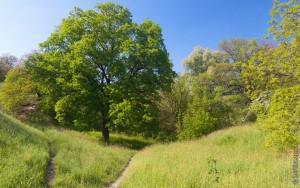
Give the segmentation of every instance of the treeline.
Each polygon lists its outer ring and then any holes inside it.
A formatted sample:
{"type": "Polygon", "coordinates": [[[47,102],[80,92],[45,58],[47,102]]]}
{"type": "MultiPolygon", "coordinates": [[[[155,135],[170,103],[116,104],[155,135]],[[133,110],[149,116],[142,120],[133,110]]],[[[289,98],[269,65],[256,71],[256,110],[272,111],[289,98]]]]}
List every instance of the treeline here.
{"type": "Polygon", "coordinates": [[[222,128],[247,122],[258,122],[259,128],[265,131],[269,145],[276,145],[281,147],[292,146],[300,141],[300,92],[299,88],[300,74],[300,23],[300,2],[291,0],[286,2],[275,1],[271,13],[272,19],[270,23],[269,36],[275,38],[274,42],[236,39],[222,41],[219,46],[219,51],[215,51],[198,47],[184,60],[185,72],[177,77],[171,91],[161,93],[162,98],[160,106],[161,111],[160,118],[162,127],[168,132],[180,139],[196,138],[222,128]]]}
{"type": "Polygon", "coordinates": [[[96,9],[86,11],[76,8],[70,14],[41,46],[38,51],[22,59],[21,63],[9,72],[0,90],[0,101],[2,109],[23,118],[44,121],[48,119],[59,125],[80,130],[101,130],[107,143],[110,131],[132,134],[140,134],[166,140],[197,138],[219,129],[247,122],[258,122],[268,135],[270,144],[289,145],[299,142],[299,117],[300,105],[299,92],[300,71],[299,0],[292,0],[285,2],[275,1],[271,13],[272,18],[269,31],[270,37],[274,38],[275,42],[237,39],[221,41],[218,51],[197,47],[191,53],[183,62],[185,71],[177,76],[172,70],[172,65],[163,40],[160,27],[148,19],[140,24],[132,22],[130,10],[112,3],[99,4],[96,9]]]}
{"type": "Polygon", "coordinates": [[[215,51],[198,47],[194,49],[190,55],[184,60],[185,72],[177,77],[172,87],[171,92],[162,93],[161,114],[161,125],[176,134],[178,139],[196,138],[216,130],[245,122],[252,122],[256,120],[256,115],[251,113],[248,109],[251,99],[247,93],[248,90],[243,77],[245,70],[245,66],[248,66],[248,63],[260,50],[270,48],[271,45],[264,43],[259,43],[254,40],[231,39],[233,40],[225,40],[220,43],[220,51],[215,51]]]}

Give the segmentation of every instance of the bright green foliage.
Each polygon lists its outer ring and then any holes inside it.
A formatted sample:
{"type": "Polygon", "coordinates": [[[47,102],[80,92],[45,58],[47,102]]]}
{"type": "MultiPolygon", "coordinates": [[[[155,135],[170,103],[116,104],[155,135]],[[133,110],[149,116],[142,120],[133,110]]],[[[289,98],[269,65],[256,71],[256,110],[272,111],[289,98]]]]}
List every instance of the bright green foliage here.
{"type": "Polygon", "coordinates": [[[291,159],[288,153],[277,153],[269,149],[263,148],[263,136],[261,132],[250,126],[240,126],[216,132],[199,140],[157,145],[149,147],[138,153],[134,157],[128,171],[119,188],[151,188],[155,187],[166,188],[222,188],[226,187],[243,188],[255,188],[282,187],[286,188],[293,187],[291,180],[291,167],[290,169],[291,159]]]}
{"type": "Polygon", "coordinates": [[[24,124],[19,121],[4,114],[0,111],[0,187],[18,187],[27,188],[40,187],[44,187],[45,183],[45,171],[48,159],[48,144],[45,135],[41,132],[24,124]]]}
{"type": "Polygon", "coordinates": [[[274,3],[271,13],[272,18],[271,22],[270,33],[274,35],[275,39],[278,39],[280,43],[275,47],[267,47],[263,48],[256,53],[254,57],[252,57],[248,64],[244,66],[242,75],[248,93],[251,98],[255,99],[259,96],[261,92],[274,90],[283,87],[289,87],[300,83],[300,78],[300,38],[300,4],[299,0],[291,0],[283,2],[276,0],[274,3]]]}
{"type": "Polygon", "coordinates": [[[229,116],[230,110],[214,93],[208,93],[208,91],[196,85],[196,88],[190,92],[193,92],[193,96],[190,100],[186,111],[183,118],[183,125],[178,124],[178,138],[182,139],[195,138],[200,137],[207,134],[230,125],[229,116]]]}
{"type": "Polygon", "coordinates": [[[268,145],[274,145],[282,147],[292,147],[296,144],[300,144],[300,85],[292,87],[279,89],[275,91],[274,95],[272,96],[270,106],[268,110],[268,116],[261,124],[262,128],[266,131],[267,137],[268,145]]]}
{"type": "Polygon", "coordinates": [[[158,123],[155,117],[157,117],[157,109],[152,105],[143,104],[137,101],[133,100],[124,100],[123,102],[116,104],[112,104],[110,110],[110,116],[113,120],[112,121],[112,129],[116,131],[117,132],[121,132],[129,134],[138,133],[142,134],[146,136],[150,136],[152,132],[153,133],[157,133],[159,126],[158,128],[158,123]]]}
{"type": "Polygon", "coordinates": [[[253,101],[251,107],[257,114],[262,126],[266,132],[269,145],[276,145],[282,147],[290,146],[299,143],[299,105],[300,63],[300,40],[299,36],[300,8],[300,4],[299,0],[290,0],[285,2],[275,1],[271,14],[272,18],[270,32],[280,43],[274,47],[265,47],[260,49],[250,60],[247,65],[244,65],[242,73],[244,84],[248,95],[253,101]]]}
{"type": "Polygon", "coordinates": [[[83,94],[75,93],[71,95],[67,95],[61,98],[57,102],[55,105],[56,118],[61,125],[69,127],[72,127],[78,130],[98,129],[96,128],[100,126],[99,125],[101,114],[95,110],[99,107],[97,107],[97,103],[93,103],[95,102],[90,99],[94,96],[90,96],[87,94],[83,94]]]}
{"type": "Polygon", "coordinates": [[[277,47],[273,48],[264,48],[259,51],[256,55],[252,57],[248,64],[243,66],[242,74],[244,83],[248,94],[251,99],[256,99],[261,93],[265,91],[269,91],[283,87],[291,86],[300,82],[299,78],[300,73],[299,64],[300,56],[299,52],[300,48],[300,43],[295,40],[290,43],[280,43],[277,47]]]}
{"type": "Polygon", "coordinates": [[[249,41],[236,39],[229,41],[223,41],[221,44],[222,51],[213,51],[196,47],[184,62],[186,72],[176,80],[170,93],[164,93],[162,103],[169,107],[169,112],[165,108],[160,106],[161,113],[166,113],[171,115],[170,122],[176,122],[176,131],[179,138],[183,139],[199,137],[207,134],[215,130],[220,129],[233,124],[239,123],[244,120],[247,113],[247,107],[250,101],[245,92],[245,87],[243,82],[241,73],[244,65],[250,57],[258,51],[259,47],[255,41],[249,41]]]}
{"type": "MultiPolygon", "coordinates": [[[[148,106],[154,105],[153,101],[157,100],[159,90],[164,90],[168,88],[173,79],[174,75],[163,40],[161,30],[159,26],[148,20],[140,24],[133,23],[129,10],[121,6],[110,3],[98,4],[95,10],[82,10],[78,8],[74,9],[67,18],[63,20],[61,24],[41,46],[42,53],[36,57],[36,62],[29,66],[42,94],[43,108],[56,113],[56,117],[60,123],[82,129],[88,126],[91,128],[97,126],[103,130],[107,130],[108,126],[113,126],[114,118],[123,117],[115,114],[122,111],[114,111],[112,118],[110,116],[111,106],[117,106],[125,100],[135,103],[137,101],[148,106]],[[92,126],[90,122],[94,122],[92,126]]],[[[146,119],[155,117],[147,117],[149,114],[147,108],[143,113],[138,114],[146,117],[146,119]]],[[[136,118],[129,118],[134,121],[127,124],[127,126],[136,123],[136,118]]]]}
{"type": "Polygon", "coordinates": [[[274,35],[275,39],[287,41],[285,40],[291,40],[295,39],[299,41],[300,39],[300,1],[298,0],[290,0],[286,1],[274,0],[273,7],[271,13],[272,19],[270,23],[271,27],[269,28],[269,32],[274,35]]]}
{"type": "Polygon", "coordinates": [[[179,127],[178,134],[178,138],[181,139],[186,139],[197,138],[207,134],[217,129],[215,126],[216,122],[215,123],[216,119],[212,117],[209,113],[201,109],[201,111],[194,109],[189,109],[184,117],[183,123],[182,127],[179,127]]]}
{"type": "Polygon", "coordinates": [[[186,108],[182,115],[182,122],[178,121],[177,126],[177,132],[180,139],[194,138],[203,136],[213,131],[230,125],[230,107],[223,102],[221,95],[222,91],[214,85],[210,85],[211,81],[214,77],[210,77],[209,73],[203,73],[196,77],[194,76],[190,78],[189,91],[189,95],[186,108]]]}
{"type": "Polygon", "coordinates": [[[1,108],[7,112],[8,112],[19,115],[21,114],[24,107],[24,106],[29,105],[33,105],[37,103],[37,90],[36,86],[32,80],[26,69],[22,67],[17,67],[11,70],[10,70],[6,77],[5,81],[1,87],[0,92],[0,102],[1,108]]]}

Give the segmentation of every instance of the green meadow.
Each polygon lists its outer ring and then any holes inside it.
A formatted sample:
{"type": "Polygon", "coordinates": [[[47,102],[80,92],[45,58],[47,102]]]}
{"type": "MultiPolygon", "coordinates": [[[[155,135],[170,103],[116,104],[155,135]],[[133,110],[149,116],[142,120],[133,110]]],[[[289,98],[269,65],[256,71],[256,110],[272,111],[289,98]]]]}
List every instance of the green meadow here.
{"type": "Polygon", "coordinates": [[[169,144],[160,144],[145,149],[134,156],[132,164],[129,168],[128,173],[121,184],[120,188],[166,188],[170,187],[175,188],[194,188],[198,187],[211,188],[222,188],[226,187],[230,188],[234,187],[245,188],[272,187],[281,188],[294,187],[291,182],[292,172],[292,156],[290,152],[284,153],[273,150],[264,146],[262,134],[251,125],[245,125],[231,128],[213,133],[199,140],[180,142],[169,144]]]}

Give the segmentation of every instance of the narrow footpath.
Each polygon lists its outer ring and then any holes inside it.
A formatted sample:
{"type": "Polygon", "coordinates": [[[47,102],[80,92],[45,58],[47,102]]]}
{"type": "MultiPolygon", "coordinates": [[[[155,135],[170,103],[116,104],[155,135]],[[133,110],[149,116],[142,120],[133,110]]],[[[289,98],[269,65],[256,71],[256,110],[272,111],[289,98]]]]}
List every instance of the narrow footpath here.
{"type": "Polygon", "coordinates": [[[120,184],[128,172],[129,168],[130,164],[131,165],[133,157],[131,157],[122,173],[121,174],[117,179],[115,182],[114,182],[109,186],[106,188],[118,188],[120,184]]]}
{"type": "Polygon", "coordinates": [[[51,183],[54,177],[55,173],[55,169],[54,162],[55,152],[52,144],[50,144],[49,154],[49,158],[46,170],[46,175],[45,180],[46,184],[46,188],[51,188],[51,183]]]}

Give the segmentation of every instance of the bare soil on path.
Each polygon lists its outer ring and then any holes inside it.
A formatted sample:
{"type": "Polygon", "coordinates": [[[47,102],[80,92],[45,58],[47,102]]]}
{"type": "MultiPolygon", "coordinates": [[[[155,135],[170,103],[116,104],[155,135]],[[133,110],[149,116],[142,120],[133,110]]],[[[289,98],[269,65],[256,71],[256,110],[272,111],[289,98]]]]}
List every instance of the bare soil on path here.
{"type": "Polygon", "coordinates": [[[49,158],[46,170],[45,183],[46,181],[46,188],[51,188],[51,181],[53,180],[55,173],[55,169],[54,162],[55,152],[53,147],[51,143],[50,145],[49,154],[49,158]]]}
{"type": "Polygon", "coordinates": [[[129,168],[130,164],[131,165],[133,158],[134,157],[131,157],[126,166],[121,174],[117,179],[116,181],[115,181],[109,186],[106,188],[118,188],[120,184],[128,172],[129,168]]]}

